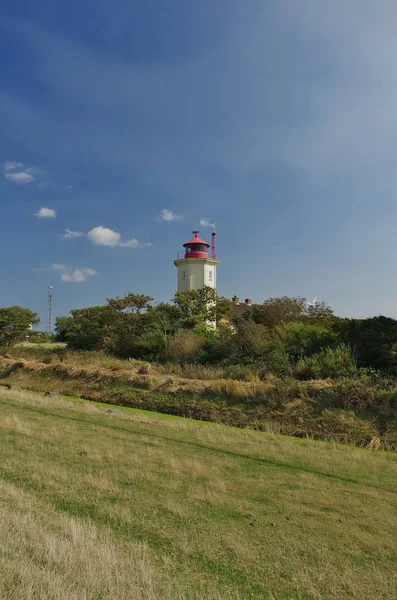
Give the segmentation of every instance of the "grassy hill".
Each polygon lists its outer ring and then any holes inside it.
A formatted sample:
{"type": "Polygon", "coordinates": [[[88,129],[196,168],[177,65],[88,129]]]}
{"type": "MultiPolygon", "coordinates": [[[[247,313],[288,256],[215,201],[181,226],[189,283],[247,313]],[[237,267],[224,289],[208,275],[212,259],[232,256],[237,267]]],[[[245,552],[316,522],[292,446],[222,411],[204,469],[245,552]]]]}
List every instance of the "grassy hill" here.
{"type": "Polygon", "coordinates": [[[0,599],[133,600],[221,600],[272,599],[395,598],[397,562],[397,455],[334,444],[279,436],[129,409],[113,414],[106,413],[107,406],[50,398],[19,391],[0,389],[0,599]]]}
{"type": "Polygon", "coordinates": [[[299,381],[289,378],[270,377],[264,380],[242,380],[221,378],[223,369],[209,368],[199,365],[175,365],[149,364],[137,361],[119,360],[101,353],[61,351],[27,347],[16,347],[7,352],[0,352],[0,385],[12,384],[25,389],[40,392],[55,390],[61,394],[175,415],[265,431],[271,431],[295,436],[334,441],[397,451],[397,389],[395,380],[373,378],[365,374],[357,378],[299,381]]]}

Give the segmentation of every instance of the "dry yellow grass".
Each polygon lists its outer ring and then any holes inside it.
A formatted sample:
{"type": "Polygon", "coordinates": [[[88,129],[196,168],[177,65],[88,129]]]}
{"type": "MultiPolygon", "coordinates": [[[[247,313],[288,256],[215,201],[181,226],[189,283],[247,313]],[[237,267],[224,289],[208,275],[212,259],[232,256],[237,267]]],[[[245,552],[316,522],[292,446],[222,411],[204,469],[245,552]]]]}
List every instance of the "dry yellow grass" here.
{"type": "Polygon", "coordinates": [[[0,389],[0,544],[0,599],[57,599],[109,600],[118,599],[213,600],[278,599],[394,598],[396,586],[397,534],[397,456],[243,430],[129,411],[115,416],[92,404],[47,398],[24,392],[0,389]]]}
{"type": "MultiPolygon", "coordinates": [[[[182,391],[186,393],[199,394],[206,393],[240,399],[265,399],[269,397],[276,387],[276,383],[271,377],[269,382],[252,381],[247,382],[230,379],[205,379],[206,369],[202,368],[203,378],[186,378],[182,376],[164,372],[165,367],[152,367],[146,363],[142,363],[138,361],[123,361],[108,357],[99,361],[95,361],[95,353],[87,353],[89,356],[78,360],[76,365],[76,355],[71,352],[70,356],[60,357],[52,353],[48,363],[28,359],[0,356],[0,368],[20,369],[35,372],[44,371],[49,368],[61,378],[77,379],[118,381],[131,383],[134,387],[172,393],[182,391]],[[87,361],[87,357],[91,359],[91,362],[87,361]]],[[[320,389],[331,386],[329,381],[319,381],[314,382],[296,383],[303,393],[306,387],[320,389]]],[[[198,375],[201,370],[197,368],[193,371],[198,375]]],[[[215,369],[213,374],[218,373],[215,369]]],[[[178,372],[178,368],[173,370],[178,372]]]]}

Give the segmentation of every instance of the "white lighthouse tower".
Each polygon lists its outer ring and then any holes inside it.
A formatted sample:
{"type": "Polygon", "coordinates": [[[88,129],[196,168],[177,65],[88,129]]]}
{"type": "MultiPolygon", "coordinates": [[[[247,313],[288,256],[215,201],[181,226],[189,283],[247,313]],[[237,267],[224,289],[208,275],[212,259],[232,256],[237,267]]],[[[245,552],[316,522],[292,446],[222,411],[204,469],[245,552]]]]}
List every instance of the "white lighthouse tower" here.
{"type": "Polygon", "coordinates": [[[199,231],[193,231],[194,238],[184,244],[185,251],[179,254],[174,263],[178,270],[178,291],[185,291],[191,289],[197,290],[207,286],[214,288],[216,291],[217,273],[217,267],[220,262],[216,259],[215,244],[215,239],[216,233],[212,232],[212,243],[211,245],[199,237],[199,231]],[[209,249],[211,246],[211,256],[209,256],[209,249]]]}

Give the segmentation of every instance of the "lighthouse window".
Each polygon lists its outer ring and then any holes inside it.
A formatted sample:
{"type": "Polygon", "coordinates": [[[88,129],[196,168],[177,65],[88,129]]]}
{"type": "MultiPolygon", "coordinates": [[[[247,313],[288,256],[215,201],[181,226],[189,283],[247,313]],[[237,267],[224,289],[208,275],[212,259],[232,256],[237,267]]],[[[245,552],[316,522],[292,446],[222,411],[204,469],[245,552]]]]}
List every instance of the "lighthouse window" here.
{"type": "Polygon", "coordinates": [[[185,280],[186,278],[186,273],[184,270],[182,273],[182,279],[185,280]]]}
{"type": "Polygon", "coordinates": [[[212,281],[212,271],[209,271],[209,281],[212,281]]]}
{"type": "Polygon", "coordinates": [[[207,252],[207,246],[206,246],[203,244],[192,244],[188,246],[187,247],[187,251],[190,252],[207,252]]]}

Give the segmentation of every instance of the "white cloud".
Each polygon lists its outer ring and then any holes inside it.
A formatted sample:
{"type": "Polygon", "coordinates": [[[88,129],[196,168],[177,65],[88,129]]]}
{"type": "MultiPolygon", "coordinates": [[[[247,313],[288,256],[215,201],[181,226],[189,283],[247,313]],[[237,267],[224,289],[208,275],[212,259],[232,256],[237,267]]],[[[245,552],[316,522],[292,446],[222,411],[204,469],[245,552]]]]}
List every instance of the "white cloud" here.
{"type": "Polygon", "coordinates": [[[210,227],[214,229],[216,228],[216,227],[215,223],[212,223],[208,217],[200,219],[200,225],[203,227],[210,227]]]}
{"type": "Polygon", "coordinates": [[[174,213],[169,209],[163,209],[160,214],[160,220],[167,221],[172,221],[184,219],[182,215],[178,215],[174,213]]]}
{"type": "Polygon", "coordinates": [[[4,171],[8,171],[23,167],[23,163],[19,162],[10,161],[6,161],[3,166],[4,171]]]}
{"type": "Polygon", "coordinates": [[[26,184],[31,182],[35,180],[35,176],[34,178],[32,174],[26,172],[20,171],[22,172],[17,172],[13,173],[7,172],[5,173],[5,177],[11,181],[12,181],[19,184],[26,184]]]}
{"type": "Polygon", "coordinates": [[[71,239],[83,237],[86,234],[83,232],[73,231],[67,228],[65,231],[65,232],[62,237],[65,239],[71,239]]]}
{"type": "Polygon", "coordinates": [[[98,226],[89,231],[87,235],[89,240],[96,245],[101,245],[114,247],[120,245],[121,234],[110,229],[102,226],[98,226]]]}
{"type": "Polygon", "coordinates": [[[134,248],[141,247],[142,245],[140,241],[134,238],[133,238],[129,240],[124,242],[120,242],[119,245],[123,247],[130,247],[134,248]]]}
{"type": "Polygon", "coordinates": [[[135,248],[142,247],[147,247],[151,245],[150,243],[146,244],[143,244],[138,240],[134,238],[126,241],[122,241],[121,234],[108,228],[102,226],[98,226],[89,231],[87,235],[88,238],[93,244],[98,245],[113,247],[130,247],[135,248]]]}
{"type": "Polygon", "coordinates": [[[37,216],[39,218],[54,218],[56,217],[56,213],[54,209],[43,207],[42,206],[36,214],[35,212],[35,216],[37,216]]]}
{"type": "Polygon", "coordinates": [[[51,266],[51,270],[56,271],[65,271],[69,269],[71,268],[66,265],[55,263],[54,262],[51,266]]]}
{"type": "Polygon", "coordinates": [[[73,269],[73,268],[67,265],[53,263],[51,266],[51,270],[61,272],[61,281],[68,282],[73,282],[80,283],[85,281],[89,277],[96,276],[98,273],[94,269],[90,268],[73,269]]]}
{"type": "Polygon", "coordinates": [[[31,167],[27,167],[25,170],[26,173],[33,175],[39,175],[43,173],[44,172],[39,169],[31,167]]]}
{"type": "Polygon", "coordinates": [[[81,269],[76,269],[71,272],[67,273],[62,273],[61,280],[67,282],[73,282],[80,283],[86,281],[87,277],[96,276],[97,272],[90,268],[85,268],[81,269]]]}
{"type": "Polygon", "coordinates": [[[21,162],[11,161],[5,161],[3,164],[3,173],[6,178],[14,183],[23,184],[27,184],[32,182],[36,182],[36,188],[42,190],[61,191],[73,189],[71,185],[60,185],[56,184],[49,178],[49,174],[45,169],[29,166],[21,162]]]}

